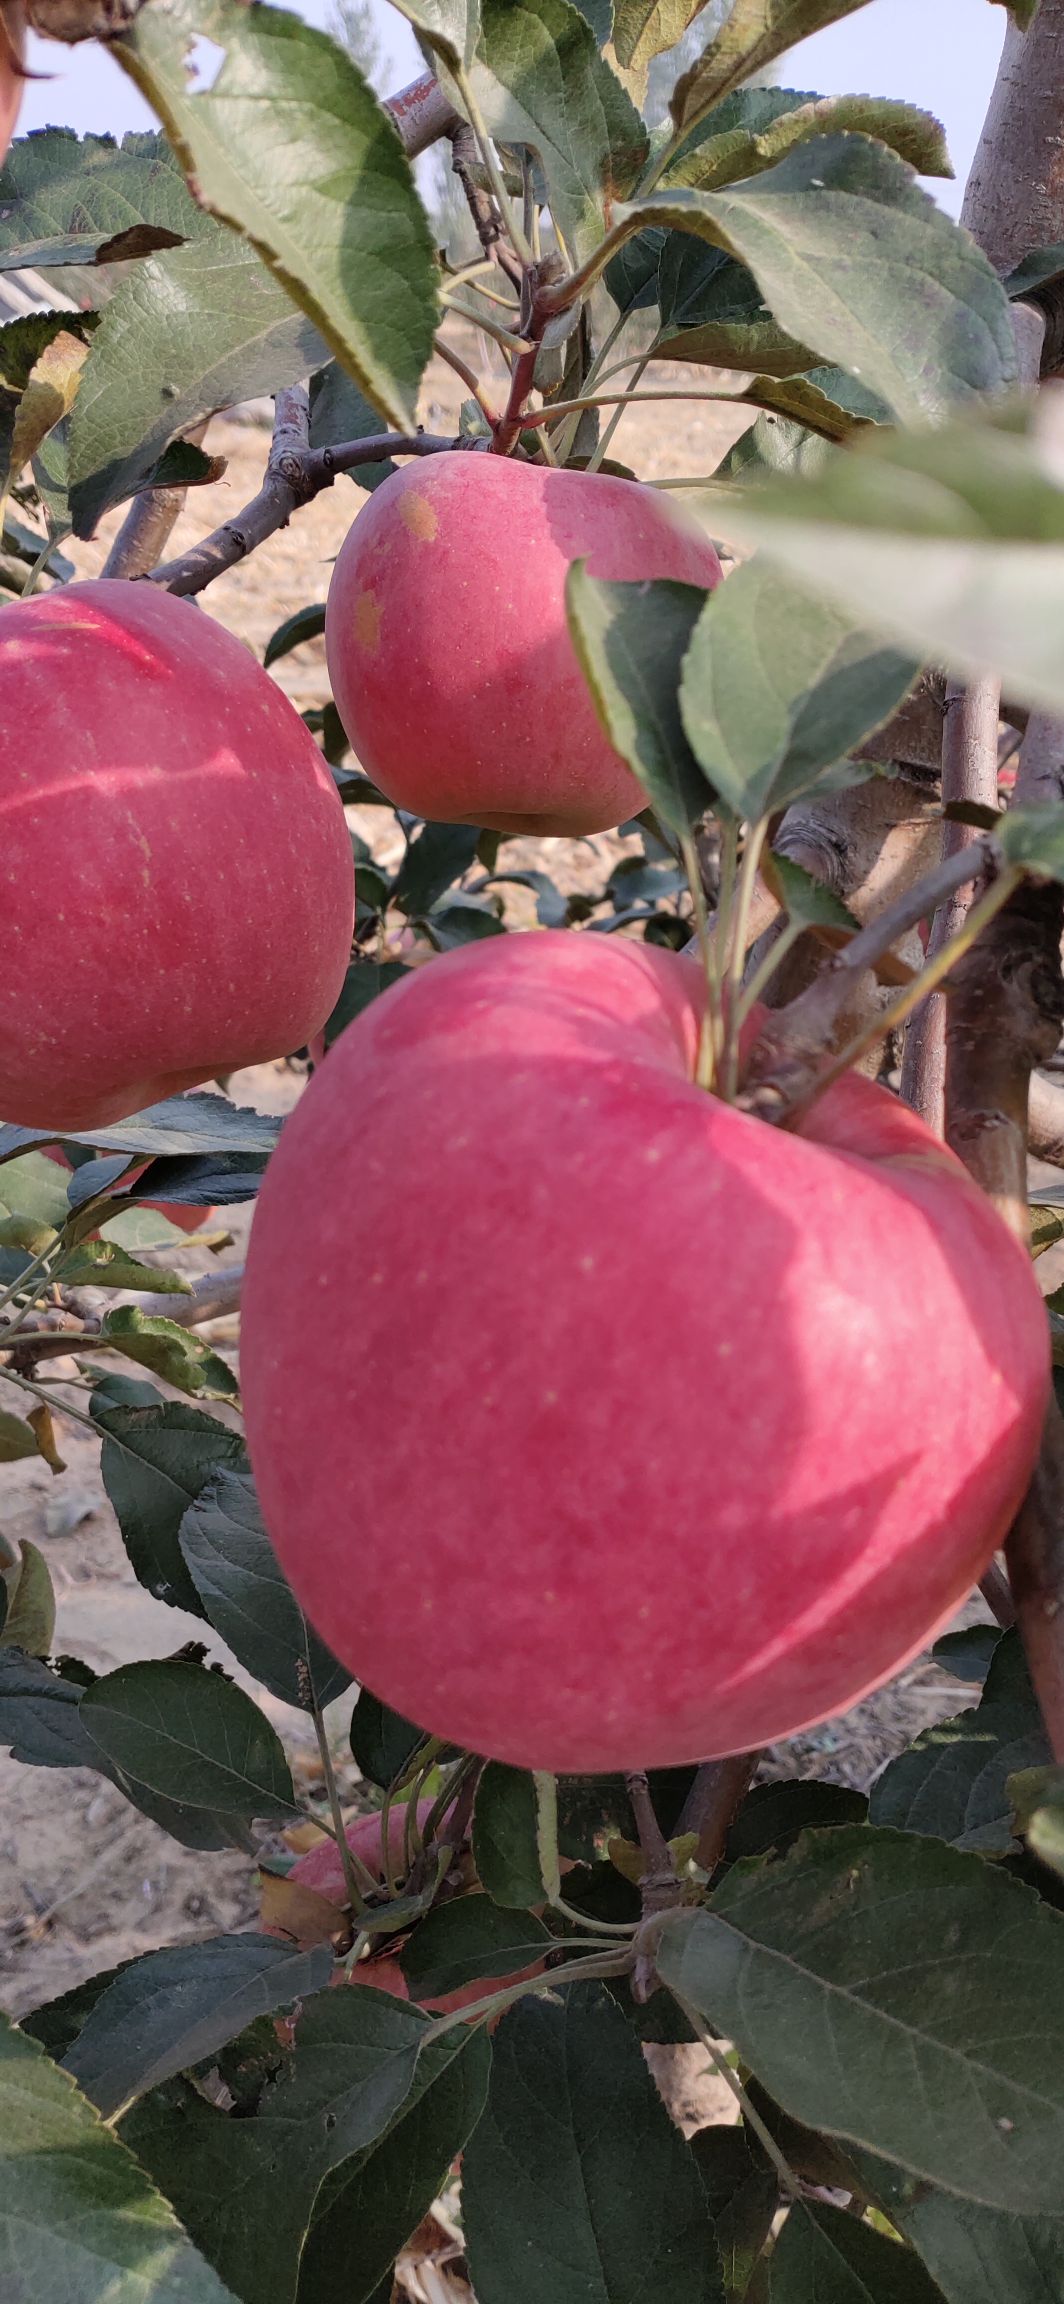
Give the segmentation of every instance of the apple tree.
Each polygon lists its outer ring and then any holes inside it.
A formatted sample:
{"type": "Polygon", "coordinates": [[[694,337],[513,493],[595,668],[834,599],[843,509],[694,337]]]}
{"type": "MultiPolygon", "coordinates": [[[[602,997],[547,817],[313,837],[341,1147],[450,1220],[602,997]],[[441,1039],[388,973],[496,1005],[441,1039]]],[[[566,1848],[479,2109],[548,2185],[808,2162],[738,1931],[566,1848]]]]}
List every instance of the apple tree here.
{"type": "Polygon", "coordinates": [[[260,1924],[138,1956],[0,2028],[0,2292],[14,2304],[392,2304],[399,2295],[527,2304],[1063,2304],[1064,2280],[1064,1427],[1053,1389],[1064,1305],[1039,1291],[1031,1261],[1064,1235],[1064,1184],[1031,1190],[1027,1154],[1064,1167],[1064,1107],[1053,1067],[1064,1016],[1064,437],[1062,414],[1064,0],[1010,0],[1002,67],[958,225],[917,180],[951,173],[941,127],[913,103],[789,88],[787,51],[865,0],[404,0],[427,70],[384,104],[329,35],[254,0],[1,0],[0,130],[15,131],[26,29],[106,44],[162,123],[153,135],[13,134],[0,178],[0,268],[43,285],[0,330],[0,1460],[41,1456],[61,1479],[64,1422],[89,1427],[134,1576],[203,1637],[102,1674],[56,1647],[44,1556],[5,1541],[0,1566],[0,1738],[24,1768],[91,1769],[204,1863],[237,1849],[258,1878],[260,1924]],[[959,1698],[865,1790],[763,1771],[761,1753],[881,1685],[931,1643],[959,1698]],[[361,485],[327,601],[295,600],[258,665],[201,605],[212,584],[350,475],[361,485]],[[717,467],[655,485],[622,461],[627,407],[726,402],[736,437],[717,467]],[[170,549],[176,518],[220,472],[210,418],[266,395],[276,416],[260,490],[184,551],[170,549]],[[183,1229],[261,1195],[247,1262],[191,1282],[167,1260],[183,1229]],[[699,2127],[673,2114],[649,2067],[693,2049],[722,2079],[733,2117],[699,2127]],[[230,1072],[273,1056],[299,1060],[310,1079],[286,1126],[225,1093],[230,1072]],[[471,258],[437,247],[413,164],[441,152],[469,219],[471,258]],[[333,699],[300,717],[269,676],[288,650],[325,633],[333,699]],[[322,1790],[308,1797],[248,1681],[313,1724],[322,1790]],[[466,392],[455,437],[419,425],[418,395],[434,352],[466,392]],[[599,878],[563,888],[555,840],[622,829],[599,878]],[[77,579],[68,549],[118,514],[101,578],[77,579]],[[418,2261],[416,2232],[445,2194],[447,2263],[418,2261]],[[199,1329],[241,1306],[240,1371],[199,1329]],[[647,88],[677,50],[666,119],[648,128],[647,88]],[[990,1621],[945,1630],[977,1583],[990,1621]]]}

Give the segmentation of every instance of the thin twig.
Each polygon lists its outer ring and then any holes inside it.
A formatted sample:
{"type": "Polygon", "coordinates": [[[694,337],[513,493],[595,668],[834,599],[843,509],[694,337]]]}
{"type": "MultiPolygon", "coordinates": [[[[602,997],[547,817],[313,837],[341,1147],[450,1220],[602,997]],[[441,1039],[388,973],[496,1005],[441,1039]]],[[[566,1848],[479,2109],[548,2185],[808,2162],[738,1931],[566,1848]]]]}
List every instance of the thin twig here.
{"type": "Polygon", "coordinates": [[[699,1835],[695,1863],[710,1876],[720,1861],[729,1828],[750,1786],[760,1758],[759,1752],[738,1754],[701,1764],[681,1810],[676,1827],[677,1836],[690,1833],[699,1835]]]}
{"type": "Polygon", "coordinates": [[[438,356],[455,372],[466,385],[484,416],[493,432],[498,422],[498,415],[487,399],[477,374],[439,333],[434,340],[434,347],[438,356]]]}

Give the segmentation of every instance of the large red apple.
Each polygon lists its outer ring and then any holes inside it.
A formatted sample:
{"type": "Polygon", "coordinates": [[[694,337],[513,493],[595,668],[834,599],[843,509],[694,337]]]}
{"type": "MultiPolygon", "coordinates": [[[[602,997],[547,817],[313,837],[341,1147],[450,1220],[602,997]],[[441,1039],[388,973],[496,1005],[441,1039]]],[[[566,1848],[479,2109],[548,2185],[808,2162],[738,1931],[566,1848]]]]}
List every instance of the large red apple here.
{"type": "Polygon", "coordinates": [[[455,1743],[521,1766],[578,1773],[676,1764],[762,1745],[842,1710],[902,1666],[947,1621],[999,1545],[1032,1468],[1047,1390],[1049,1344],[1032,1269],[957,1161],[887,1092],[851,1076],[830,1089],[793,1134],[774,1129],[703,1092],[693,1080],[704,985],[682,955],[572,932],[507,937],[437,961],[380,999],[340,1037],[289,1123],[268,1171],[251,1238],[241,1355],[251,1452],[268,1529],[297,1593],[330,1648],[385,1701],[455,1743]]]}
{"type": "Polygon", "coordinates": [[[296,711],[241,644],[197,607],[150,584],[99,579],[0,608],[0,1112],[5,1120],[65,1133],[98,1127],[219,1074],[291,1052],[318,1032],[335,1002],[348,962],[353,916],[353,852],[329,769],[296,711]]]}
{"type": "Polygon", "coordinates": [[[564,599],[568,565],[584,556],[594,576],[620,580],[670,578],[710,589],[721,579],[720,562],[705,534],[662,493],[625,480],[462,452],[409,464],[376,490],[354,523],[336,562],[327,607],[326,646],[334,696],[347,734],[362,765],[393,803],[416,814],[526,834],[586,834],[615,826],[645,808],[646,796],[600,727],[569,636],[564,599]]]}
{"type": "Polygon", "coordinates": [[[0,0],[0,162],[5,157],[13,135],[20,107],[25,76],[24,64],[25,23],[22,9],[17,0],[0,0]]]}

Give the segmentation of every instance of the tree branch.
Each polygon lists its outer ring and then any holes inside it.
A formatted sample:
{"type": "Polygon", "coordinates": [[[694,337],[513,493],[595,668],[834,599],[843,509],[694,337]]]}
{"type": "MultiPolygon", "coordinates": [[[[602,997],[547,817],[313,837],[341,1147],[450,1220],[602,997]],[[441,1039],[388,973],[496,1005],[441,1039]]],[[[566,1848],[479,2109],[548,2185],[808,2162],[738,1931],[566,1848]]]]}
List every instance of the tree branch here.
{"type": "Polygon", "coordinates": [[[131,579],[147,575],[155,568],[184,506],[188,491],[183,487],[147,489],[135,497],[112,545],[102,571],[103,577],[131,579]]]}
{"type": "Polygon", "coordinates": [[[450,134],[462,125],[458,115],[440,88],[433,73],[426,73],[386,100],[385,107],[393,117],[408,157],[416,157],[441,138],[450,134]]]}
{"type": "MultiPolygon", "coordinates": [[[[1000,681],[988,676],[969,685],[953,682],[947,686],[942,744],[942,805],[966,801],[996,808],[998,787],[998,728],[1000,708],[1000,681]]],[[[907,1028],[901,1078],[901,1095],[939,1136],[945,1133],[946,994],[940,991],[931,995],[914,1013],[907,1028]]],[[[969,907],[967,891],[958,890],[936,911],[927,948],[929,958],[935,958],[961,929],[969,907]]],[[[970,845],[974,836],[971,827],[948,821],[944,829],[943,856],[949,858],[970,845]]]]}
{"type": "Polygon", "coordinates": [[[758,1766],[760,1754],[756,1752],[735,1755],[701,1765],[681,1810],[676,1827],[676,1837],[692,1832],[699,1835],[695,1861],[708,1875],[713,1873],[722,1856],[728,1830],[746,1794],[758,1766]]]}

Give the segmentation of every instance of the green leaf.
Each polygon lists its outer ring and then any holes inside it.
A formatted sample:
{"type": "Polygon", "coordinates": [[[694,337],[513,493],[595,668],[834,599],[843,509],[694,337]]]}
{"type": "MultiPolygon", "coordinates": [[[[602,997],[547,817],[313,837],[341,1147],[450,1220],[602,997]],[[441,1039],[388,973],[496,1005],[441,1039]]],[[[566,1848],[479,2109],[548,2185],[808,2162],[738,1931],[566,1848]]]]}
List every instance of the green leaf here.
{"type": "Polygon", "coordinates": [[[0,1648],[0,1743],[10,1747],[12,1759],[28,1765],[51,1767],[101,1767],[101,1760],[80,1719],[81,1687],[50,1670],[45,1664],[7,1646],[0,1648]]]}
{"type": "Polygon", "coordinates": [[[51,1654],[54,1642],[56,1611],[55,1595],[47,1562],[38,1547],[29,1540],[20,1540],[18,1547],[20,1562],[12,1588],[5,1583],[8,1599],[7,1612],[0,1634],[4,1645],[20,1649],[26,1656],[44,1658],[51,1654]]]}
{"type": "Polygon", "coordinates": [[[428,2024],[422,2013],[375,1990],[323,1993],[305,2008],[297,2026],[296,2049],[250,2119],[229,2119],[188,2090],[176,2114],[164,2096],[142,2102],[125,2120],[122,2130],[195,2237],[210,2246],[211,2256],[244,2304],[295,2304],[297,2286],[305,2304],[325,2304],[317,2289],[300,2286],[300,2257],[313,2210],[321,2207],[324,2229],[314,2245],[316,2276],[333,2277],[322,2259],[329,2225],[337,2236],[339,2272],[351,2274],[342,2304],[368,2294],[359,2276],[373,2277],[372,2259],[402,2219],[403,2177],[410,2181],[408,2233],[418,2221],[418,2187],[425,2181],[428,2162],[455,2139],[458,2151],[479,2109],[486,2080],[488,2042],[464,2026],[427,2046],[428,2024]],[[358,2210],[367,2215],[366,2258],[361,2255],[358,2210]],[[335,2184],[318,2191],[334,2167],[339,2173],[335,2184]],[[352,2183],[345,2213],[345,2179],[352,2183]]]}
{"type": "MultiPolygon", "coordinates": [[[[310,381],[311,420],[310,425],[310,446],[316,449],[374,436],[380,431],[380,416],[336,360],[315,372],[310,381]]],[[[346,478],[361,489],[371,491],[398,469],[390,458],[371,464],[362,464],[346,478]]]]}
{"type": "Polygon", "coordinates": [[[428,822],[423,824],[406,851],[392,890],[391,901],[406,914],[423,916],[454,883],[459,881],[475,859],[481,831],[467,825],[428,822]]]}
{"type": "Polygon", "coordinates": [[[679,696],[680,671],[707,599],[699,588],[665,580],[635,584],[592,578],[580,560],[570,567],[565,590],[570,632],[597,714],[612,744],[628,762],[662,821],[674,832],[683,833],[706,810],[710,797],[681,719],[679,696]]]}
{"type": "Polygon", "coordinates": [[[826,441],[847,441],[872,425],[887,425],[892,418],[885,402],[837,367],[812,367],[805,374],[782,377],[757,375],[738,397],[794,424],[799,423],[826,441]]]}
{"type": "Polygon", "coordinates": [[[1023,1701],[986,1695],[977,1707],[924,1729],[912,1747],[891,1761],[872,1787],[869,1812],[872,1823],[935,1836],[960,1847],[1003,1856],[1014,1847],[1014,1832],[1008,1779],[1021,1770],[1041,1767],[1050,1757],[1044,1725],[1032,1690],[1023,1701]]]}
{"type": "Polygon", "coordinates": [[[740,369],[783,378],[811,367],[817,356],[776,323],[751,272],[723,251],[682,230],[668,232],[660,254],[657,275],[660,330],[655,349],[659,357],[740,369]]]}
{"type": "Polygon", "coordinates": [[[113,239],[145,226],[155,228],[157,245],[200,239],[211,227],[187,190],[172,152],[159,132],[127,134],[118,145],[111,136],[78,136],[69,129],[50,127],[15,141],[0,174],[0,270],[95,263],[113,239]]]}
{"type": "Polygon", "coordinates": [[[791,1847],[803,1831],[814,1828],[831,1828],[863,1822],[869,1806],[865,1796],[847,1787],[810,1779],[756,1785],[746,1798],[727,1833],[726,1854],[729,1862],[770,1853],[781,1855],[791,1847]]]}
{"type": "Polygon", "coordinates": [[[426,43],[454,69],[464,69],[472,62],[480,29],[480,0],[394,0],[398,9],[423,36],[426,43]]]}
{"type": "Polygon", "coordinates": [[[89,536],[102,514],[134,493],[149,478],[172,439],[218,410],[298,382],[322,357],[322,339],[309,320],[293,306],[250,247],[231,232],[217,227],[199,241],[138,264],[107,305],[84,368],[70,428],[70,491],[75,533],[89,536]]]}
{"type": "Polygon", "coordinates": [[[4,2265],[4,2304],[44,2304],[45,2299],[66,2304],[225,2304],[233,2299],[209,2264],[197,2252],[133,2156],[103,2124],[72,2082],[51,2062],[40,2047],[0,2017],[0,2261],[4,2265]]]}
{"type": "Polygon", "coordinates": [[[472,1846],[476,1872],[489,1897],[499,1906],[524,1910],[543,1901],[543,1884],[537,1848],[537,1813],[534,1781],[528,1772],[490,1761],[484,1768],[477,1787],[472,1830],[472,1846]]]}
{"type": "Polygon", "coordinates": [[[266,2015],[327,1987],[333,1968],[332,1948],[323,1944],[307,1954],[266,1935],[222,1935],[154,1952],[130,1963],[95,2002],[78,2037],[63,2057],[63,2064],[104,2118],[115,2119],[137,2097],[216,2052],[259,2016],[266,2015]]]}
{"type": "Polygon", "coordinates": [[[181,1520],[179,1546],[207,1616],[239,1662],[277,1698],[300,1708],[323,1707],[348,1688],[351,1676],[311,1630],[282,1573],[263,1524],[251,1473],[224,1463],[211,1473],[181,1520]]]}
{"type": "Polygon", "coordinates": [[[1051,286],[1064,274],[1064,243],[1059,243],[1032,251],[1003,279],[1006,292],[1014,300],[1034,294],[1040,288],[1051,286]]]}
{"type": "Polygon", "coordinates": [[[298,1813],[284,1751],[274,1729],[251,1699],[222,1675],[179,1660],[129,1664],[95,1681],[82,1697],[81,1722],[106,1762],[162,1797],[186,1806],[239,1817],[288,1820],[298,1813]]]}
{"type": "Polygon", "coordinates": [[[901,422],[940,421],[955,402],[1004,389],[1016,376],[1009,301],[983,253],[914,181],[910,169],[891,152],[862,136],[836,135],[812,138],[755,178],[715,192],[661,189],[614,210],[614,223],[601,252],[606,259],[628,234],[659,224],[696,234],[747,265],[776,321],[797,343],[809,345],[822,361],[842,367],[887,402],[901,422]]]}
{"type": "Polygon", "coordinates": [[[944,1635],[934,1644],[931,1653],[934,1662],[954,1678],[965,1682],[984,1684],[1001,1636],[998,1626],[989,1624],[976,1624],[944,1635]]]}
{"type": "Polygon", "coordinates": [[[324,1036],[327,1049],[348,1025],[354,1021],[374,999],[410,973],[404,963],[392,961],[378,962],[361,957],[352,962],[349,968],[336,1005],[326,1024],[324,1036]]]}
{"type": "MultiPolygon", "coordinates": [[[[141,1263],[127,1253],[113,1237],[82,1241],[63,1261],[60,1274],[64,1287],[88,1286],[162,1293],[191,1294],[191,1281],[181,1273],[141,1263]]],[[[156,1215],[153,1221],[143,1227],[147,1236],[146,1243],[167,1244],[185,1239],[181,1231],[156,1215]]],[[[122,1222],[121,1216],[109,1221],[122,1222]]]]}
{"type": "Polygon", "coordinates": [[[1011,808],[1000,821],[995,833],[995,844],[1006,862],[1022,867],[1031,876],[1059,881],[1064,878],[1064,808],[1058,804],[1011,808]]]}
{"type": "Polygon", "coordinates": [[[267,644],[263,658],[263,665],[266,670],[297,647],[322,635],[325,628],[325,602],[319,602],[306,605],[287,617],[275,630],[267,644]]]}
{"type": "Polygon", "coordinates": [[[352,1754],[364,1778],[388,1791],[399,1781],[418,1746],[425,1741],[425,1732],[386,1707],[367,1689],[363,1688],[355,1705],[350,1726],[350,1743],[352,1754]]]}
{"type": "MultiPolygon", "coordinates": [[[[97,315],[35,309],[0,326],[0,382],[9,392],[20,393],[25,389],[40,356],[60,334],[72,334],[85,342],[96,323],[97,315]]],[[[14,519],[9,510],[5,510],[5,541],[22,540],[26,546],[33,545],[34,559],[41,541],[14,519]]]]}
{"type": "Polygon", "coordinates": [[[1064,2231],[1059,2217],[1035,2218],[999,2213],[907,2181],[885,2168],[877,2171],[876,2194],[885,2211],[918,2252],[947,2304],[1064,2304],[1064,2231]]]}
{"type": "Polygon", "coordinates": [[[771,2255],[770,2304],[810,2304],[810,2300],[823,2298],[826,2304],[942,2304],[941,2292],[912,2252],[842,2209],[823,2202],[802,2200],[793,2204],[771,2255]]]}
{"type": "Polygon", "coordinates": [[[201,1616],[206,1613],[180,1547],[179,1532],[185,1512],[220,1465],[243,1466],[246,1460],[242,1438],[203,1412],[178,1402],[163,1402],[150,1386],[136,1385],[117,1392],[115,1379],[99,1383],[90,1400],[90,1415],[104,1436],[100,1470],[136,1577],[156,1598],[201,1616]]]}
{"type": "Polygon", "coordinates": [[[1015,1878],[934,1840],[865,1827],[808,1833],[779,1861],[734,1866],[703,1910],[669,1922],[657,1954],[660,1978],[734,2043],[744,2061],[786,2110],[812,2127],[858,2142],[926,2180],[1011,2213],[1060,2213],[1059,2171],[1064,2135],[1064,2064],[1058,2012],[1064,2008],[1064,1920],[1015,1878]]]}
{"type": "Polygon", "coordinates": [[[658,266],[662,250],[669,236],[662,227],[654,227],[625,240],[604,270],[604,283],[620,314],[625,316],[657,304],[657,284],[658,266]]]}
{"type": "Polygon", "coordinates": [[[649,65],[655,57],[673,49],[704,5],[706,0],[614,0],[614,47],[619,62],[626,71],[644,85],[649,65]]]}
{"type": "Polygon", "coordinates": [[[747,546],[759,543],[803,582],[837,600],[896,642],[959,673],[1001,672],[1009,694],[1036,708],[1064,711],[1064,663],[1054,638],[1064,616],[1064,490],[1059,483],[1054,409],[1039,403],[1037,417],[1026,407],[987,411],[932,431],[878,432],[865,438],[860,455],[827,454],[818,473],[801,481],[781,475],[759,487],[712,491],[693,501],[712,531],[747,546]]]}
{"type": "Polygon", "coordinates": [[[140,16],[113,50],[161,118],[204,207],[248,237],[288,295],[296,301],[386,421],[405,431],[412,429],[418,386],[432,347],[437,303],[431,232],[395,125],[345,50],[296,16],[278,8],[248,9],[235,0],[172,0],[170,7],[140,16]],[[206,37],[226,52],[210,88],[189,88],[185,52],[196,37],[206,37]]]}
{"type": "MultiPolygon", "coordinates": [[[[139,1114],[100,1130],[70,1134],[62,1142],[153,1157],[168,1154],[176,1156],[240,1152],[268,1155],[278,1140],[281,1124],[280,1117],[233,1105],[227,1098],[215,1094],[197,1093],[167,1099],[139,1114]]],[[[12,1125],[0,1125],[0,1164],[33,1147],[58,1141],[54,1134],[12,1125]]]]}
{"type": "Polygon", "coordinates": [[[820,134],[861,133],[883,143],[920,174],[953,177],[942,125],[931,115],[905,102],[859,95],[826,96],[768,87],[738,88],[714,107],[670,161],[661,178],[663,184],[710,190],[722,184],[751,176],[773,164],[795,145],[820,134]]]}
{"type": "Polygon", "coordinates": [[[692,637],[683,668],[679,704],[687,739],[706,779],[733,814],[753,822],[813,788],[821,771],[833,765],[888,719],[914,681],[918,665],[882,645],[840,610],[831,609],[759,558],[736,570],[707,602],[692,637]]]}
{"type": "Polygon", "coordinates": [[[555,1942],[541,1922],[527,1911],[519,1913],[501,1908],[488,1895],[475,1892],[434,1906],[409,1937],[401,1954],[402,1969],[413,1995],[419,1999],[442,1997],[472,1982],[482,1982],[487,1993],[493,1979],[507,1979],[542,1960],[555,1942]]]}
{"type": "Polygon", "coordinates": [[[101,1342],[112,1344],[127,1357],[185,1393],[223,1399],[236,1397],[239,1389],[237,1379],[225,1361],[194,1334],[162,1316],[147,1315],[135,1306],[122,1306],[104,1315],[100,1331],[101,1342]]]}
{"type": "Polygon", "coordinates": [[[566,0],[482,0],[482,31],[470,74],[470,85],[490,133],[505,144],[531,147],[538,155],[546,177],[552,214],[577,259],[589,254],[602,238],[608,201],[630,190],[647,152],[646,130],[636,109],[599,51],[592,30],[583,15],[566,0]]]}
{"type": "Polygon", "coordinates": [[[39,1451],[36,1436],[32,1427],[11,1411],[0,1409],[0,1463],[8,1463],[37,1455],[39,1451]]]}
{"type": "Polygon", "coordinates": [[[865,0],[735,0],[724,25],[692,67],[678,80],[669,105],[677,129],[690,129],[713,106],[809,35],[855,11],[865,0]]]}
{"type": "Polygon", "coordinates": [[[848,938],[858,933],[861,924],[825,883],[783,855],[770,851],[763,865],[763,872],[780,898],[790,921],[805,928],[833,931],[848,938]]]}
{"type": "Polygon", "coordinates": [[[636,2040],[614,2000],[598,1984],[570,1986],[562,2000],[526,1999],[505,2016],[497,2032],[487,2106],[466,2150],[463,2165],[463,2217],[472,2283],[480,2304],[601,2304],[720,2304],[725,2293],[708,2208],[691,2148],[665,2112],[636,2040]]]}
{"type": "Polygon", "coordinates": [[[713,2125],[696,2132],[690,2139],[709,2207],[723,2268],[725,2297],[738,2301],[746,2298],[755,2265],[769,2234],[778,2207],[779,2189],[777,2176],[749,2131],[741,2124],[732,2126],[713,2125]]]}
{"type": "Polygon", "coordinates": [[[311,2228],[300,2258],[300,2297],[319,2304],[390,2304],[392,2262],[444,2187],[483,2110],[487,2092],[489,2061],[487,2042],[482,2036],[470,2039],[403,2111],[377,2144],[328,2175],[314,2204],[311,2228]],[[377,2284],[383,2272],[386,2276],[385,2299],[378,2299],[377,2284]]]}

